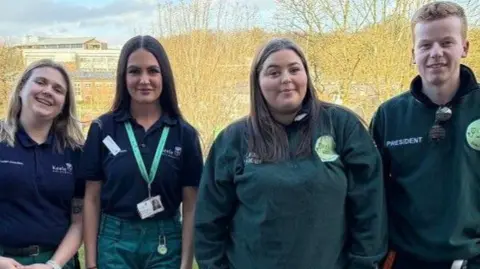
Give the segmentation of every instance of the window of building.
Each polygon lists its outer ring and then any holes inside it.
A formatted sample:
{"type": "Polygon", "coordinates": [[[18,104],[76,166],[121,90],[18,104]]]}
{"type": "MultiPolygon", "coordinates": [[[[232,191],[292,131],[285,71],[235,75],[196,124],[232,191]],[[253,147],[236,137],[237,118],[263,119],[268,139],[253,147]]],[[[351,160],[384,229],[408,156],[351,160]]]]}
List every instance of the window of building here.
{"type": "Polygon", "coordinates": [[[81,94],[81,83],[79,82],[75,82],[74,85],[74,91],[76,96],[80,96],[81,94]]]}

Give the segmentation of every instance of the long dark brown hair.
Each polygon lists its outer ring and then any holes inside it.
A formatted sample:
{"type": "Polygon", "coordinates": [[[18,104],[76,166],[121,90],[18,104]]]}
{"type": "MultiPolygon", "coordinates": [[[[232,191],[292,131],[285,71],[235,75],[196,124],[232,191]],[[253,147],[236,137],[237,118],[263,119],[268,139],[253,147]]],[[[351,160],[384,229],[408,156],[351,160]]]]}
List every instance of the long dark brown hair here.
{"type": "Polygon", "coordinates": [[[138,49],[144,49],[152,53],[158,62],[161,70],[162,82],[162,92],[159,100],[162,110],[172,117],[182,118],[181,112],[178,105],[174,78],[169,59],[165,50],[158,40],[148,35],[144,36],[139,35],[132,38],[126,42],[121,51],[118,64],[116,78],[116,91],[111,111],[126,110],[130,108],[131,97],[126,86],[126,70],[129,56],[138,49]]]}
{"type": "Polygon", "coordinates": [[[313,125],[318,119],[318,112],[320,105],[310,75],[305,55],[299,46],[295,44],[292,40],[284,38],[275,38],[266,43],[257,53],[255,58],[252,64],[250,76],[250,115],[248,121],[248,146],[249,152],[255,153],[264,162],[276,162],[290,158],[287,134],[285,128],[272,117],[265,99],[260,89],[259,78],[260,73],[267,58],[272,54],[281,50],[290,50],[296,53],[301,60],[305,71],[307,75],[307,91],[304,99],[302,105],[309,109],[308,114],[307,124],[301,124],[300,131],[301,141],[293,157],[302,156],[308,156],[312,154],[312,135],[313,125]]]}

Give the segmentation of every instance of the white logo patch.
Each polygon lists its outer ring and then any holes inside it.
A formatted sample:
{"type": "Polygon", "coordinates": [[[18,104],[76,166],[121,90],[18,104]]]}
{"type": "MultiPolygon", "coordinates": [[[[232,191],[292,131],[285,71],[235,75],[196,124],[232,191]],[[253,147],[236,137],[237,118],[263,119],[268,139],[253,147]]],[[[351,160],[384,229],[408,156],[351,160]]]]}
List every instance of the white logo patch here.
{"type": "Polygon", "coordinates": [[[315,144],[315,150],[322,162],[332,162],[338,159],[339,157],[335,150],[335,142],[332,136],[328,135],[324,136],[322,136],[318,138],[315,144]]]}
{"type": "Polygon", "coordinates": [[[478,119],[469,124],[467,128],[466,133],[466,138],[468,143],[470,147],[478,151],[480,151],[480,119],[478,119]]]}

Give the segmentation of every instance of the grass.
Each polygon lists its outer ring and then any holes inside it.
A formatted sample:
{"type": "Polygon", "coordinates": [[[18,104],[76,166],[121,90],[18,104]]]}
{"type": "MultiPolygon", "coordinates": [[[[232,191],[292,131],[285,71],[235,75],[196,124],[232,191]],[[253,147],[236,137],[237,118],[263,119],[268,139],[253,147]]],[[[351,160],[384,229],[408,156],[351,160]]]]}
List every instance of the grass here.
{"type": "MultiPolygon", "coordinates": [[[[81,266],[82,269],[85,269],[86,268],[84,264],[85,259],[84,256],[84,250],[83,246],[82,246],[79,251],[79,258],[81,266]]],[[[193,268],[194,269],[198,269],[198,267],[196,263],[194,261],[193,268]]]]}
{"type": "Polygon", "coordinates": [[[83,245],[82,245],[79,251],[79,258],[80,264],[82,269],[85,268],[86,268],[84,262],[85,262],[84,253],[84,249],[83,245]]]}

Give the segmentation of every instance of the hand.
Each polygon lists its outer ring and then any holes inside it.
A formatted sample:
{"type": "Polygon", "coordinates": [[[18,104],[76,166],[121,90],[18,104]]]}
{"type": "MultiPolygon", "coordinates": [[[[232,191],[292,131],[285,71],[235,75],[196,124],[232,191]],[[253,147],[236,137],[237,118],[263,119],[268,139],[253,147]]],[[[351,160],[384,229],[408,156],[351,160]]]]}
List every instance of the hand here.
{"type": "Polygon", "coordinates": [[[52,266],[46,264],[40,263],[36,263],[38,264],[27,265],[29,266],[22,266],[18,268],[20,269],[52,269],[52,266]]]}
{"type": "Polygon", "coordinates": [[[21,268],[22,265],[14,260],[10,258],[2,257],[0,257],[0,269],[14,269],[21,268]]]}

